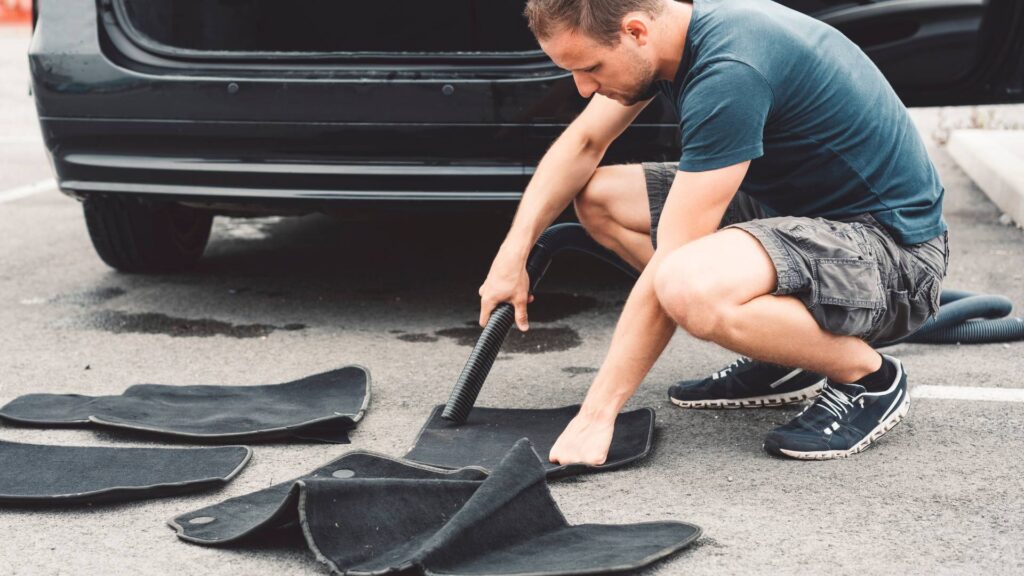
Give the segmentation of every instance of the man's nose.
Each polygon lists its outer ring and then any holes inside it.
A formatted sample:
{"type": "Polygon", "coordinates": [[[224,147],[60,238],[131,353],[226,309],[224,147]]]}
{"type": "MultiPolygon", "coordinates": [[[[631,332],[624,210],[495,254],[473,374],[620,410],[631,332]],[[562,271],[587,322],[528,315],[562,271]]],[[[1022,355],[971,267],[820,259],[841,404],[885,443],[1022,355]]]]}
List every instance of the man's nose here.
{"type": "Polygon", "coordinates": [[[596,92],[600,85],[592,79],[587,77],[587,75],[573,72],[573,77],[578,91],[583,98],[589,98],[596,92]]]}

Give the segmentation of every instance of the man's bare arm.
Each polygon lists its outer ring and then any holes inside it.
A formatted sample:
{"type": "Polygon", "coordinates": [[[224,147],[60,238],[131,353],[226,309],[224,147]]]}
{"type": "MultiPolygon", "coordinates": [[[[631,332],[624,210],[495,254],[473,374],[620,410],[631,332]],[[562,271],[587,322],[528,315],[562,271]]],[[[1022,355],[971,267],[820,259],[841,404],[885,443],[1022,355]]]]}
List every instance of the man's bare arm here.
{"type": "Polygon", "coordinates": [[[530,250],[543,230],[564,210],[590,179],[609,146],[640,113],[649,101],[627,107],[596,93],[585,109],[566,129],[543,156],[531,180],[525,190],[512,225],[492,264],[488,277],[480,289],[481,305],[479,323],[484,326],[494,307],[503,302],[510,302],[516,307],[516,321],[522,331],[527,328],[526,305],[528,282],[525,271],[525,263],[530,250]]]}
{"type": "Polygon", "coordinates": [[[655,294],[654,279],[661,262],[673,251],[691,241],[714,232],[747,171],[749,161],[717,170],[698,173],[678,172],[661,216],[658,235],[658,248],[631,291],[619,319],[606,357],[589,390],[579,413],[570,423],[552,448],[548,459],[561,464],[578,463],[599,464],[605,461],[610,444],[616,416],[638,387],[667,345],[676,330],[675,322],[663,312],[655,294]]]}
{"type": "Polygon", "coordinates": [[[584,110],[565,130],[544,155],[524,192],[506,242],[527,253],[541,233],[569,204],[591,177],[610,144],[632,123],[649,101],[627,107],[596,93],[584,110]]]}

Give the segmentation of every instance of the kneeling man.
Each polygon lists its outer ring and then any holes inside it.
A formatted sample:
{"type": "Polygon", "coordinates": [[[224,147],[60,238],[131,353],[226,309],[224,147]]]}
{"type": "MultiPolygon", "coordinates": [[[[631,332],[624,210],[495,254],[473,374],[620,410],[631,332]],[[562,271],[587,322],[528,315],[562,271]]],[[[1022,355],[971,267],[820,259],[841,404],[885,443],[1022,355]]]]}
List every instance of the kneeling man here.
{"type": "Polygon", "coordinates": [[[580,220],[594,238],[642,271],[624,306],[607,355],[578,413],[549,453],[552,462],[598,464],[606,459],[616,416],[679,328],[744,356],[705,380],[680,382],[668,391],[673,403],[690,408],[776,405],[815,399],[796,419],[768,433],[763,446],[771,454],[803,459],[839,458],[861,451],[900,421],[908,412],[907,375],[898,359],[880,354],[871,346],[909,334],[936,312],[948,261],[946,226],[941,214],[944,189],[908,113],[881,73],[855,44],[826,24],[768,0],[528,0],[525,14],[542,48],[557,65],[571,71],[580,93],[592,100],[544,156],[524,194],[512,226],[481,288],[481,326],[499,302],[512,302],[520,329],[527,329],[526,255],[541,232],[573,201],[580,220]],[[597,167],[609,145],[659,92],[668,96],[678,109],[682,143],[680,162],[597,167]]]}

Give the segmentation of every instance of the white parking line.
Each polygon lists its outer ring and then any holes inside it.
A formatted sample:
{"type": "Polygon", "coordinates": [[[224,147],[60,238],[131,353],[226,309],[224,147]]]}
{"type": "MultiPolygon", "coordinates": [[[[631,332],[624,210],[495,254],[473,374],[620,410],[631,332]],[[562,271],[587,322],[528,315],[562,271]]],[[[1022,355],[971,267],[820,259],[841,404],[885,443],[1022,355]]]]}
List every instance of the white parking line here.
{"type": "Polygon", "coordinates": [[[915,398],[984,401],[1011,402],[1024,402],[1024,389],[1008,388],[976,387],[943,386],[931,385],[920,385],[913,387],[911,395],[915,398]]]}
{"type": "Polygon", "coordinates": [[[51,190],[56,189],[56,183],[54,179],[49,179],[31,184],[14,188],[0,192],[0,204],[6,203],[26,197],[34,194],[51,190]]]}

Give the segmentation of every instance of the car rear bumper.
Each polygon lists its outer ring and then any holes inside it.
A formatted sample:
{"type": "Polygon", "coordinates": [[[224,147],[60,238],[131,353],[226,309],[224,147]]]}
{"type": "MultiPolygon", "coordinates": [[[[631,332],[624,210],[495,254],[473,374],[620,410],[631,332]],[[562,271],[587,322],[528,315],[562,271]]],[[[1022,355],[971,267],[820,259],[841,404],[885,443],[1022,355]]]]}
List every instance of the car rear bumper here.
{"type": "MultiPolygon", "coordinates": [[[[43,3],[29,54],[35,97],[44,137],[60,188],[77,197],[102,192],[242,203],[258,199],[309,201],[363,201],[516,202],[538,158],[585,104],[576,92],[571,76],[548,62],[528,61],[487,66],[362,64],[329,66],[274,65],[263,68],[210,68],[202,64],[168,67],[131,58],[113,44],[100,0],[66,0],[60,3],[43,3]]],[[[671,157],[677,141],[674,112],[660,100],[614,145],[605,159],[610,162],[649,160],[671,157]]]]}
{"type": "MultiPolygon", "coordinates": [[[[156,195],[176,200],[239,203],[263,200],[330,201],[357,201],[516,202],[532,170],[515,157],[474,158],[468,161],[451,158],[372,156],[374,148],[385,148],[404,131],[415,132],[425,139],[433,131],[447,133],[446,126],[350,126],[341,124],[277,123],[255,127],[248,123],[149,121],[114,119],[83,119],[42,117],[41,121],[59,186],[76,198],[94,193],[115,193],[156,195]],[[337,133],[347,134],[345,141],[361,132],[362,150],[332,136],[337,133]]],[[[481,126],[477,130],[490,133],[491,127],[481,126]]],[[[401,148],[401,142],[390,147],[401,148]]]]}

